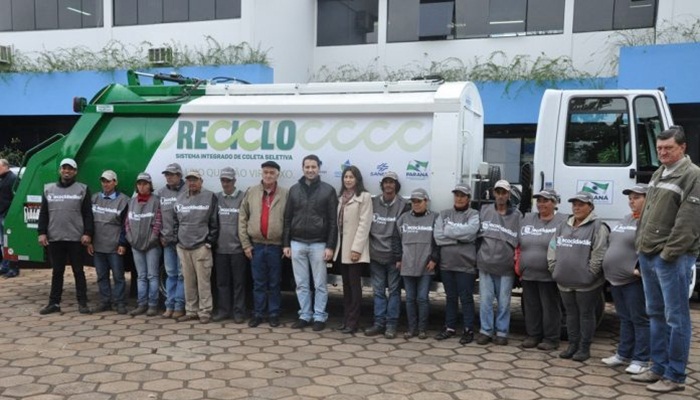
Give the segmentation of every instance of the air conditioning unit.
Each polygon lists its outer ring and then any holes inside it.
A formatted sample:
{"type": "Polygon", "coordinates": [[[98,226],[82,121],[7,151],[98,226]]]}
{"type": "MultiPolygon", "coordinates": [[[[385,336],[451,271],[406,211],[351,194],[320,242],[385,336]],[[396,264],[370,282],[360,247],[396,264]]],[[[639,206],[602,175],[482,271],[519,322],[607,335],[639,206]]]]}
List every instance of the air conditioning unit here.
{"type": "Polygon", "coordinates": [[[171,65],[173,60],[173,52],[172,48],[168,47],[162,47],[158,48],[148,48],[148,60],[150,64],[155,65],[171,65]]]}
{"type": "Polygon", "coordinates": [[[0,45],[0,64],[11,64],[12,60],[12,46],[10,46],[0,45]]]}

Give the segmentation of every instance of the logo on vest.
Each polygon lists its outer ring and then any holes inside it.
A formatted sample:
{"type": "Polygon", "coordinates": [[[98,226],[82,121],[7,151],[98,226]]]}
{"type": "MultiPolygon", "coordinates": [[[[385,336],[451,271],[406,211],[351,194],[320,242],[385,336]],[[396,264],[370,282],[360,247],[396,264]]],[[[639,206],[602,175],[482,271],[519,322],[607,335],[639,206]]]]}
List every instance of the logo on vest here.
{"type": "Polygon", "coordinates": [[[517,238],[518,234],[514,231],[502,226],[498,224],[487,221],[482,221],[481,226],[483,231],[492,231],[501,232],[511,236],[515,238],[517,238]]]}
{"type": "Polygon", "coordinates": [[[396,217],[386,217],[382,216],[377,213],[373,213],[373,223],[380,225],[385,225],[389,223],[395,223],[397,219],[396,217]]]}
{"type": "Polygon", "coordinates": [[[533,236],[540,236],[548,234],[552,234],[556,232],[556,227],[548,228],[536,228],[532,225],[528,225],[521,227],[521,235],[526,236],[526,235],[533,236]]]}
{"type": "Polygon", "coordinates": [[[143,219],[151,218],[155,217],[155,213],[151,212],[145,213],[136,213],[132,211],[131,210],[128,214],[129,221],[130,220],[135,221],[139,221],[143,219]]]}
{"type": "Polygon", "coordinates": [[[239,214],[239,209],[237,208],[227,208],[219,206],[218,214],[221,216],[223,216],[239,214]]]}
{"type": "Polygon", "coordinates": [[[161,205],[167,205],[165,206],[175,203],[175,202],[177,198],[175,197],[161,197],[160,200],[161,205]]]}
{"type": "Polygon", "coordinates": [[[613,228],[612,228],[611,232],[614,232],[623,233],[627,231],[635,231],[636,233],[637,227],[636,225],[617,225],[613,228]]]}
{"type": "Polygon", "coordinates": [[[401,232],[404,233],[418,233],[428,231],[432,232],[433,230],[433,226],[417,225],[413,225],[403,224],[401,227],[401,232]]]}
{"type": "Polygon", "coordinates": [[[587,239],[564,238],[560,236],[561,237],[557,237],[557,247],[566,247],[571,248],[575,246],[591,246],[591,240],[587,239]]]}
{"type": "Polygon", "coordinates": [[[65,194],[61,195],[51,194],[46,195],[48,203],[49,202],[60,202],[74,200],[82,200],[82,195],[78,194],[72,195],[74,194],[65,194]]]}
{"type": "Polygon", "coordinates": [[[209,210],[210,205],[189,205],[176,204],[175,209],[177,213],[189,213],[192,211],[205,211],[209,210]]]}
{"type": "Polygon", "coordinates": [[[114,208],[104,207],[100,206],[94,203],[92,207],[93,213],[102,214],[114,214],[116,215],[120,213],[120,210],[114,208]]]}

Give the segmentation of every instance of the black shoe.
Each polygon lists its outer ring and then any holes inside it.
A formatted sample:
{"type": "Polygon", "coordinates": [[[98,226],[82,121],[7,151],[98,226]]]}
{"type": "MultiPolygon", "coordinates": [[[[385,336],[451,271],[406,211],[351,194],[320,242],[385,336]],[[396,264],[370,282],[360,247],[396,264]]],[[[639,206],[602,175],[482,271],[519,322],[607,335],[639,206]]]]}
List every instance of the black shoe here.
{"type": "Polygon", "coordinates": [[[291,327],[293,329],[302,329],[310,325],[310,322],[302,319],[298,319],[291,327]]]}
{"type": "Polygon", "coordinates": [[[318,332],[318,331],[322,331],[325,329],[326,325],[326,323],[321,321],[315,321],[314,323],[313,321],[313,326],[312,330],[318,332]]]}
{"type": "Polygon", "coordinates": [[[280,326],[280,322],[279,317],[275,316],[270,316],[269,319],[269,323],[270,327],[278,327],[280,326]]]}
{"type": "Polygon", "coordinates": [[[522,343],[522,347],[528,349],[537,347],[541,341],[540,338],[532,336],[528,336],[522,343]]]}
{"type": "Polygon", "coordinates": [[[240,315],[234,315],[234,317],[233,319],[235,324],[241,324],[245,322],[245,317],[244,317],[240,315]]]}
{"type": "Polygon", "coordinates": [[[19,269],[17,268],[11,268],[4,274],[3,278],[6,279],[13,278],[19,276],[19,269]]]}
{"type": "Polygon", "coordinates": [[[140,305],[136,307],[138,308],[133,309],[130,313],[131,316],[136,316],[144,314],[147,312],[148,308],[146,305],[140,305]]]}
{"type": "Polygon", "coordinates": [[[110,311],[112,310],[112,306],[108,303],[102,303],[93,311],[96,313],[98,313],[110,311]]]}
{"type": "Polygon", "coordinates": [[[460,344],[464,345],[468,344],[472,342],[474,338],[474,332],[471,330],[465,330],[463,334],[460,339],[460,344]]]}
{"type": "Polygon", "coordinates": [[[343,330],[347,327],[345,323],[338,324],[340,325],[335,326],[334,330],[338,331],[342,331],[343,330]]]}
{"type": "Polygon", "coordinates": [[[439,341],[451,338],[455,335],[455,330],[446,328],[441,331],[441,332],[437,334],[434,338],[439,341]]]}
{"type": "Polygon", "coordinates": [[[127,310],[126,306],[122,304],[118,305],[117,306],[117,313],[121,315],[127,314],[128,311],[127,310]]]}
{"type": "Polygon", "coordinates": [[[262,318],[258,317],[254,317],[250,319],[248,323],[248,326],[254,328],[258,326],[262,323],[262,318]]]}
{"type": "Polygon", "coordinates": [[[385,332],[385,328],[380,326],[375,325],[367,329],[365,329],[365,336],[371,337],[380,335],[384,333],[385,332]]]}
{"type": "Polygon", "coordinates": [[[56,304],[48,304],[48,305],[41,309],[39,313],[42,315],[45,315],[53,313],[61,312],[61,310],[60,305],[56,304]]]}
{"type": "Polygon", "coordinates": [[[90,314],[92,313],[90,309],[87,304],[80,304],[79,307],[79,313],[82,314],[90,314]]]}
{"type": "Polygon", "coordinates": [[[559,357],[563,359],[568,359],[572,358],[574,354],[578,351],[578,345],[576,344],[569,344],[566,350],[565,350],[559,354],[559,357]]]}
{"type": "Polygon", "coordinates": [[[345,327],[344,329],[340,330],[340,333],[347,334],[354,334],[357,332],[357,328],[355,328],[345,327]]]}
{"type": "Polygon", "coordinates": [[[228,315],[221,313],[216,313],[211,319],[211,321],[216,322],[220,322],[228,318],[228,315]]]}

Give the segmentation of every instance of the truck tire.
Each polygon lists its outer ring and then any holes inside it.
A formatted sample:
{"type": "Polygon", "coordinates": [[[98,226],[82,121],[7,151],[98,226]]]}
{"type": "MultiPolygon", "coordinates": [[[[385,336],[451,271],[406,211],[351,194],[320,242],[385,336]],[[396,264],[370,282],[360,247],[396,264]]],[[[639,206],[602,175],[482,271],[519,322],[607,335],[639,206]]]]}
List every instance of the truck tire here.
{"type": "Polygon", "coordinates": [[[486,201],[492,201],[492,190],[496,182],[501,179],[501,174],[500,167],[493,165],[489,165],[487,175],[481,177],[481,180],[476,182],[475,193],[475,201],[485,200],[486,201]]]}

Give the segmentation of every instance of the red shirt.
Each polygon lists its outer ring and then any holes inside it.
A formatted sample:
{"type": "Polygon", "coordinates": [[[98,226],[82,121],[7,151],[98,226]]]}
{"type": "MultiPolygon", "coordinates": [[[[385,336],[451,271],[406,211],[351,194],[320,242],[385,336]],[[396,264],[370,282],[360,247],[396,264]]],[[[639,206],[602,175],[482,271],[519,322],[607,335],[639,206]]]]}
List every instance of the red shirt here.
{"type": "Polygon", "coordinates": [[[269,217],[271,205],[274,199],[275,194],[277,185],[275,185],[272,190],[268,191],[264,189],[262,197],[262,208],[261,219],[260,223],[262,236],[267,239],[268,228],[269,224],[269,217]]]}

